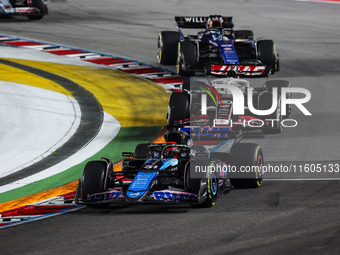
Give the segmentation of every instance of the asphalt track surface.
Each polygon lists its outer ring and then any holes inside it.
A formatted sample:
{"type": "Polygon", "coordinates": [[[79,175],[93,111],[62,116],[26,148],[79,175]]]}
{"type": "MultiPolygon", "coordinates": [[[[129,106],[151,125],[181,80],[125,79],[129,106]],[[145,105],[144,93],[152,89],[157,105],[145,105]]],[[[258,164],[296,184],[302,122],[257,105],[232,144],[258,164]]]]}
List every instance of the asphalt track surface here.
{"type": "MultiPolygon", "coordinates": [[[[248,141],[259,143],[263,148],[266,161],[305,162],[338,161],[340,156],[339,109],[340,35],[339,30],[340,24],[339,11],[340,5],[277,0],[268,2],[264,0],[212,1],[199,0],[191,1],[121,1],[57,0],[49,2],[50,14],[39,22],[27,22],[24,18],[0,19],[0,31],[5,34],[25,37],[135,58],[155,65],[156,41],[159,30],[173,30],[173,15],[199,15],[220,14],[234,16],[235,29],[253,29],[256,36],[274,39],[281,57],[281,70],[274,78],[289,80],[293,86],[306,88],[311,91],[312,99],[305,107],[314,115],[306,118],[296,108],[292,115],[300,122],[296,128],[286,129],[279,135],[267,136],[257,133],[247,136],[248,141]]],[[[75,212],[2,230],[0,236],[2,241],[1,254],[146,254],[252,254],[340,254],[340,181],[266,181],[261,188],[254,190],[233,190],[220,199],[214,208],[195,209],[185,206],[143,206],[119,207],[106,210],[83,209],[75,212]]]]}

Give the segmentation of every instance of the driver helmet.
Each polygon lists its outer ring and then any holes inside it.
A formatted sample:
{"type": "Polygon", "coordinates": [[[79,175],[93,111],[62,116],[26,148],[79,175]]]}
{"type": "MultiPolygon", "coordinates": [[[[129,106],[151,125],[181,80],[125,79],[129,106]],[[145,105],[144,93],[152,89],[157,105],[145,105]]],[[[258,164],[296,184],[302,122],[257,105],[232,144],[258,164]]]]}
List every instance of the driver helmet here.
{"type": "Polygon", "coordinates": [[[207,26],[206,24],[207,29],[222,29],[223,27],[223,21],[219,19],[211,19],[210,17],[207,21],[207,26]]]}
{"type": "Polygon", "coordinates": [[[178,155],[180,152],[180,151],[179,147],[173,146],[169,146],[171,147],[166,148],[164,152],[164,157],[167,158],[174,158],[176,159],[178,155]]]}

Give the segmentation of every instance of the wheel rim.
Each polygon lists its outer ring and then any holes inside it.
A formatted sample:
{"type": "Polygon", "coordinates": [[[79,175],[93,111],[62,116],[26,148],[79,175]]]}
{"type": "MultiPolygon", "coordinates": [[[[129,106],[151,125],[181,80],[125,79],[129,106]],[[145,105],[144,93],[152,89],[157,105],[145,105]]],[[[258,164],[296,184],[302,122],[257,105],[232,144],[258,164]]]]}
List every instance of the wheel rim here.
{"type": "Polygon", "coordinates": [[[180,48],[180,43],[178,43],[178,47],[177,60],[176,69],[178,74],[180,74],[182,62],[182,56],[180,48]]]}
{"type": "Polygon", "coordinates": [[[274,64],[275,71],[278,70],[277,54],[275,42],[273,43],[274,53],[274,60],[275,66],[274,64]]]}
{"type": "Polygon", "coordinates": [[[211,178],[210,179],[210,183],[211,191],[213,195],[216,195],[217,191],[217,179],[215,174],[212,174],[211,178]]]}

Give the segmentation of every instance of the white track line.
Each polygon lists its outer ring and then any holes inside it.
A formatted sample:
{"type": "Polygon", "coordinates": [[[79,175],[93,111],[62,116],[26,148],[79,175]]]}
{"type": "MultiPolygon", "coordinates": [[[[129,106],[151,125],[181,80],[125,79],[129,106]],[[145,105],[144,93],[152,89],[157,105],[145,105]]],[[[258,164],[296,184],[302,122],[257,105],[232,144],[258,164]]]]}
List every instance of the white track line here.
{"type": "Polygon", "coordinates": [[[80,124],[81,112],[78,103],[72,98],[63,94],[41,88],[10,82],[0,81],[0,114],[2,121],[0,128],[0,160],[1,164],[0,173],[0,178],[13,173],[31,165],[50,155],[72,137],[80,124]]]}
{"type": "Polygon", "coordinates": [[[104,112],[104,119],[103,124],[99,132],[95,138],[86,146],[65,160],[57,164],[38,173],[28,177],[6,185],[0,187],[0,193],[2,193],[14,189],[22,187],[31,183],[39,181],[57,174],[62,172],[76,165],[81,163],[88,158],[92,156],[98,152],[108,144],[117,134],[120,128],[120,123],[113,117],[111,115],[104,112]]]}

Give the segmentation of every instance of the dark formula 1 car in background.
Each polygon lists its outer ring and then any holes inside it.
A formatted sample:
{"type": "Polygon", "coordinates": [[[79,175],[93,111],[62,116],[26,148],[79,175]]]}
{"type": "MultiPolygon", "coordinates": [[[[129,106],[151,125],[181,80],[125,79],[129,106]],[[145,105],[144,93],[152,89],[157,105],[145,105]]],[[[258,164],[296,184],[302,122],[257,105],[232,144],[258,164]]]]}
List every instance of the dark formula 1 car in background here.
{"type": "Polygon", "coordinates": [[[48,14],[47,1],[45,0],[0,0],[0,16],[6,16],[17,15],[26,16],[28,19],[33,20],[39,20],[43,18],[43,16],[48,14]]]}
{"type": "MultiPolygon", "coordinates": [[[[211,80],[211,86],[194,80],[184,82],[182,88],[182,92],[176,92],[171,95],[169,102],[169,106],[167,118],[169,126],[175,126],[182,125],[195,126],[195,122],[207,129],[200,136],[202,140],[205,135],[210,139],[212,135],[207,133],[211,131],[226,130],[228,135],[237,132],[241,132],[245,130],[256,130],[260,129],[263,133],[270,134],[276,134],[281,132],[283,127],[282,124],[283,119],[289,117],[291,113],[291,108],[289,104],[285,108],[285,114],[281,108],[281,97],[284,96],[290,98],[290,94],[281,95],[281,88],[286,88],[290,87],[290,82],[283,80],[272,80],[266,81],[262,87],[251,87],[249,81],[242,79],[230,77],[211,80]],[[259,115],[252,113],[248,100],[250,96],[253,109],[262,111],[272,109],[271,114],[259,115]],[[234,114],[235,103],[240,103],[243,108],[243,114],[234,114]],[[243,100],[240,98],[235,99],[236,96],[241,96],[230,90],[235,87],[238,92],[243,94],[243,100]],[[273,102],[276,95],[277,101],[277,107],[273,108],[273,102]],[[276,88],[277,94],[273,94],[273,88],[276,88]],[[203,113],[203,104],[205,105],[203,113]]],[[[219,134],[214,137],[225,137],[219,134]]]]}
{"type": "Polygon", "coordinates": [[[177,72],[182,75],[189,76],[198,73],[220,75],[224,75],[230,70],[236,71],[238,75],[251,76],[262,76],[275,73],[279,70],[279,59],[273,40],[255,40],[253,32],[249,30],[233,30],[234,25],[232,21],[232,17],[223,17],[219,15],[212,15],[208,17],[175,17],[177,31],[163,31],[159,33],[158,42],[158,52],[157,56],[159,64],[170,65],[177,65],[177,72]],[[205,29],[194,35],[184,35],[180,28],[199,28],[205,29]]]}
{"type": "Polygon", "coordinates": [[[138,144],[134,153],[123,153],[124,159],[122,165],[122,170],[114,173],[112,163],[107,158],[100,161],[91,161],[86,164],[83,175],[79,182],[75,197],[76,203],[92,207],[102,207],[114,203],[139,204],[146,203],[189,204],[195,207],[209,207],[214,205],[218,197],[229,191],[232,185],[237,188],[258,188],[262,182],[262,173],[263,157],[260,145],[247,143],[238,143],[238,139],[229,139],[230,146],[228,150],[213,152],[202,146],[191,145],[188,134],[182,131],[174,130],[169,130],[165,137],[167,143],[161,144],[138,144]],[[241,166],[255,167],[255,171],[244,174],[236,175],[232,178],[234,173],[228,172],[228,166],[232,166],[236,173],[241,166]],[[196,172],[197,168],[202,171],[196,172]],[[221,171],[212,171],[218,169],[221,171]]]}

